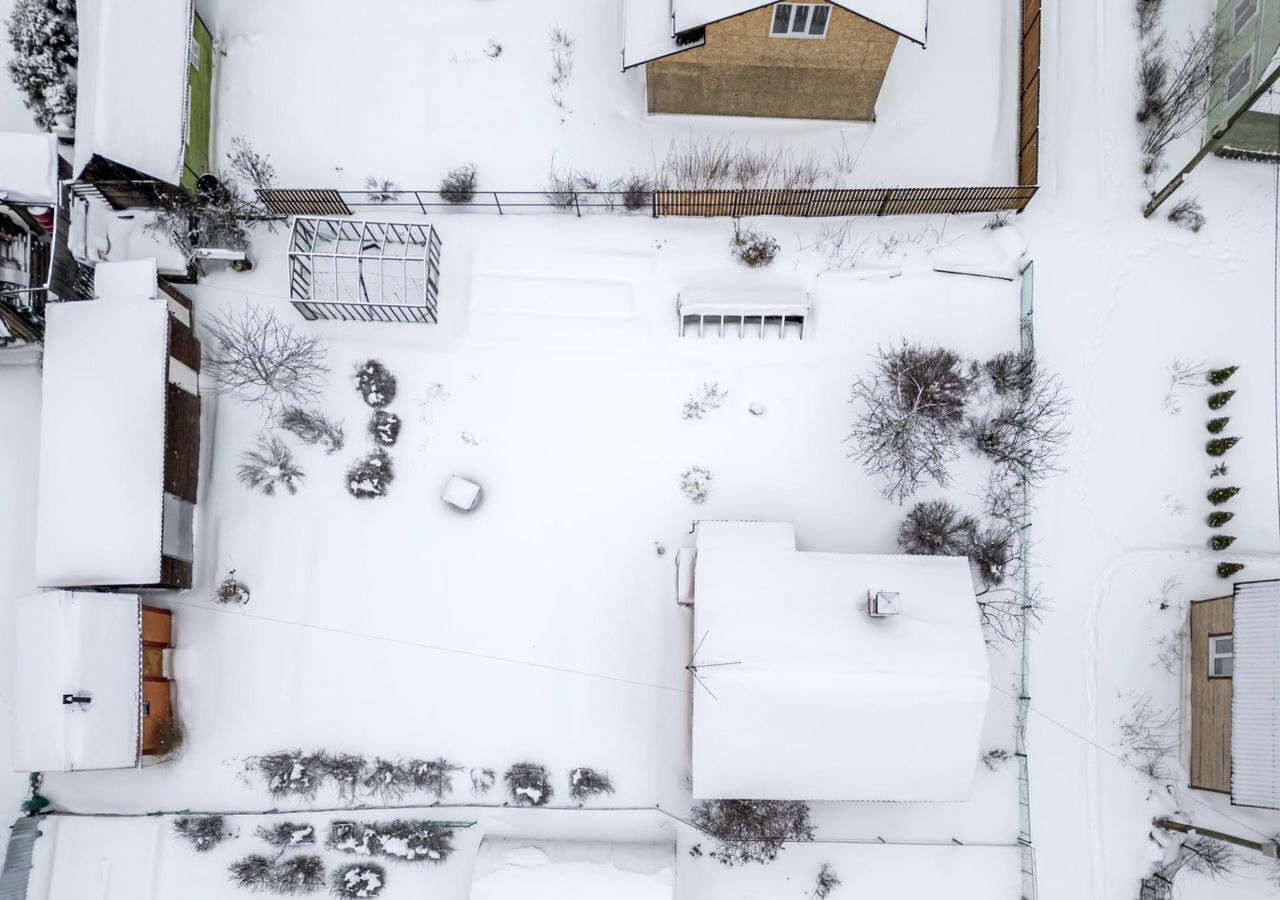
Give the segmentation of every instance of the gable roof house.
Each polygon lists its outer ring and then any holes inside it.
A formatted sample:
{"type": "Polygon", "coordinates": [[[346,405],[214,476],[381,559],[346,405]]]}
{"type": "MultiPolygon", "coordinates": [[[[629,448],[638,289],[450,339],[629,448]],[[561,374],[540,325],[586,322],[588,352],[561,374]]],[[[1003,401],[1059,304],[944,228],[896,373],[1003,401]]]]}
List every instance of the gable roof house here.
{"type": "Polygon", "coordinates": [[[1218,0],[1215,16],[1215,28],[1223,49],[1220,63],[1213,75],[1205,123],[1207,143],[1212,143],[1218,155],[1239,159],[1274,160],[1280,155],[1280,107],[1269,89],[1280,74],[1277,55],[1280,50],[1280,0],[1218,0]]]}
{"type": "Polygon", "coordinates": [[[1280,809],[1280,665],[1280,580],[1235,583],[1231,595],[1193,602],[1190,609],[1191,725],[1190,787],[1229,794],[1232,805],[1280,809]]]}
{"type": "Polygon", "coordinates": [[[925,47],[928,28],[928,0],[837,0],[802,3],[762,3],[757,0],[625,0],[624,70],[645,65],[649,113],[659,113],[873,121],[880,90],[900,38],[925,47]]]}
{"type": "Polygon", "coordinates": [[[970,798],[991,686],[988,662],[968,560],[950,557],[799,552],[790,523],[700,522],[692,565],[693,642],[695,646],[692,745],[693,796],[698,799],[854,800],[867,801],[962,801],[970,798]]]}
{"type": "Polygon", "coordinates": [[[198,177],[210,171],[211,117],[213,50],[211,33],[195,11],[193,0],[81,0],[76,4],[80,43],[73,176],[93,186],[115,208],[154,206],[159,195],[182,188],[193,191],[198,177]]]}
{"type": "Polygon", "coordinates": [[[154,260],[101,263],[94,269],[95,299],[49,304],[44,359],[36,545],[36,578],[38,586],[52,588],[190,587],[193,555],[193,516],[197,493],[200,437],[198,379],[201,347],[192,332],[192,305],[187,298],[167,284],[158,283],[154,260]]]}
{"type": "Polygon", "coordinates": [[[167,652],[172,642],[171,611],[143,605],[137,595],[52,591],[21,598],[15,603],[15,622],[10,639],[15,681],[11,731],[14,771],[75,771],[135,767],[162,748],[156,736],[160,724],[173,716],[173,686],[167,675],[167,652]]]}

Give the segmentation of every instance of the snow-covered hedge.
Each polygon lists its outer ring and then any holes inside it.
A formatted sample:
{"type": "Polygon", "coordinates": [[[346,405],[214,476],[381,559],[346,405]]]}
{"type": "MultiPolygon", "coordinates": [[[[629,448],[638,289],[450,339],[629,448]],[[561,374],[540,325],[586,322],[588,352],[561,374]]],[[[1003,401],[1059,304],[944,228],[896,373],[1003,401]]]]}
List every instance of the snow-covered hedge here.
{"type": "Polygon", "coordinates": [[[76,89],[71,70],[78,58],[75,0],[16,0],[7,23],[8,36],[13,55],[8,64],[9,77],[24,95],[25,104],[41,127],[47,129],[53,126],[57,117],[75,115],[76,89]]]}

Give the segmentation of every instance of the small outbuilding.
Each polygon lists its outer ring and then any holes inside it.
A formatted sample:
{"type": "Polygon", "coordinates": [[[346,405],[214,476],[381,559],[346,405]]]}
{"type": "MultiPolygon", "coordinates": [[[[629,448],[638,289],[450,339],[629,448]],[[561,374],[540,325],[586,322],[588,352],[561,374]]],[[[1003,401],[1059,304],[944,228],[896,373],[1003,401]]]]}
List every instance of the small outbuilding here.
{"type": "Polygon", "coordinates": [[[99,264],[94,271],[95,299],[49,304],[44,358],[36,554],[36,584],[49,588],[189,588],[192,574],[194,506],[197,498],[200,440],[200,403],[197,384],[201,348],[192,331],[192,305],[181,292],[157,280],[154,260],[99,264]]]}
{"type": "Polygon", "coordinates": [[[700,799],[854,800],[865,801],[963,801],[969,799],[982,750],[981,739],[991,686],[989,666],[968,560],[956,557],[798,552],[791,524],[760,522],[700,522],[695,553],[682,555],[693,576],[679,588],[693,608],[694,674],[692,744],[693,797],[700,799]]]}
{"type": "Polygon", "coordinates": [[[168,653],[172,643],[171,612],[143,605],[138,595],[49,591],[17,600],[11,640],[14,680],[11,731],[15,771],[73,771],[135,767],[161,748],[156,734],[161,724],[173,717],[173,685],[169,676],[168,653]]]}
{"type": "Polygon", "coordinates": [[[623,69],[645,66],[648,112],[655,113],[874,121],[877,101],[900,37],[924,47],[928,30],[928,0],[845,0],[762,3],[757,0],[625,0],[623,69]]]}
{"type": "Polygon", "coordinates": [[[673,900],[675,893],[675,842],[616,842],[526,839],[485,837],[478,849],[469,900],[527,900],[534,897],[561,900],[673,900]]]}
{"type": "Polygon", "coordinates": [[[1280,580],[1235,583],[1231,595],[1191,603],[1190,614],[1190,682],[1191,728],[1190,787],[1230,795],[1232,805],[1280,809],[1280,678],[1280,580]]]}

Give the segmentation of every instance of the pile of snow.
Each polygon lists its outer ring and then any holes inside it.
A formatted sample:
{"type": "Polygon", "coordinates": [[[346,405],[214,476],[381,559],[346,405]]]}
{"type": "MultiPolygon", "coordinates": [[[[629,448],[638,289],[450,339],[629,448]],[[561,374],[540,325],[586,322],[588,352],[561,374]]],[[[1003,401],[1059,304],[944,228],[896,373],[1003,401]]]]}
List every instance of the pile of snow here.
{"type": "Polygon", "coordinates": [[[470,894],[471,900],[527,900],[532,897],[564,900],[673,900],[675,879],[675,843],[618,843],[563,841],[528,841],[513,839],[485,838],[478,853],[470,894]]]}

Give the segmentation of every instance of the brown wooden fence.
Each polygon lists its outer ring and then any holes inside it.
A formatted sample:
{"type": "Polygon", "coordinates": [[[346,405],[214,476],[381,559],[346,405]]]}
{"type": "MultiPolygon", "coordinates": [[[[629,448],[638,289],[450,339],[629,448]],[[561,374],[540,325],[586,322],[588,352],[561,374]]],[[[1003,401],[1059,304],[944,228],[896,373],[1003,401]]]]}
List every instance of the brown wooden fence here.
{"type": "Polygon", "coordinates": [[[1039,120],[1040,112],[1041,4],[1041,0],[1021,0],[1021,38],[1019,123],[1017,160],[1020,186],[1038,185],[1039,120]]]}
{"type": "Polygon", "coordinates": [[[657,216],[722,216],[726,217],[768,215],[814,217],[821,216],[870,216],[981,213],[1007,210],[1022,211],[1037,190],[1034,185],[1005,187],[817,189],[805,191],[781,190],[661,190],[654,193],[654,211],[657,216]]]}
{"type": "Polygon", "coordinates": [[[301,215],[348,216],[353,213],[338,191],[329,189],[261,189],[256,192],[260,200],[267,209],[274,214],[284,216],[301,215]]]}

